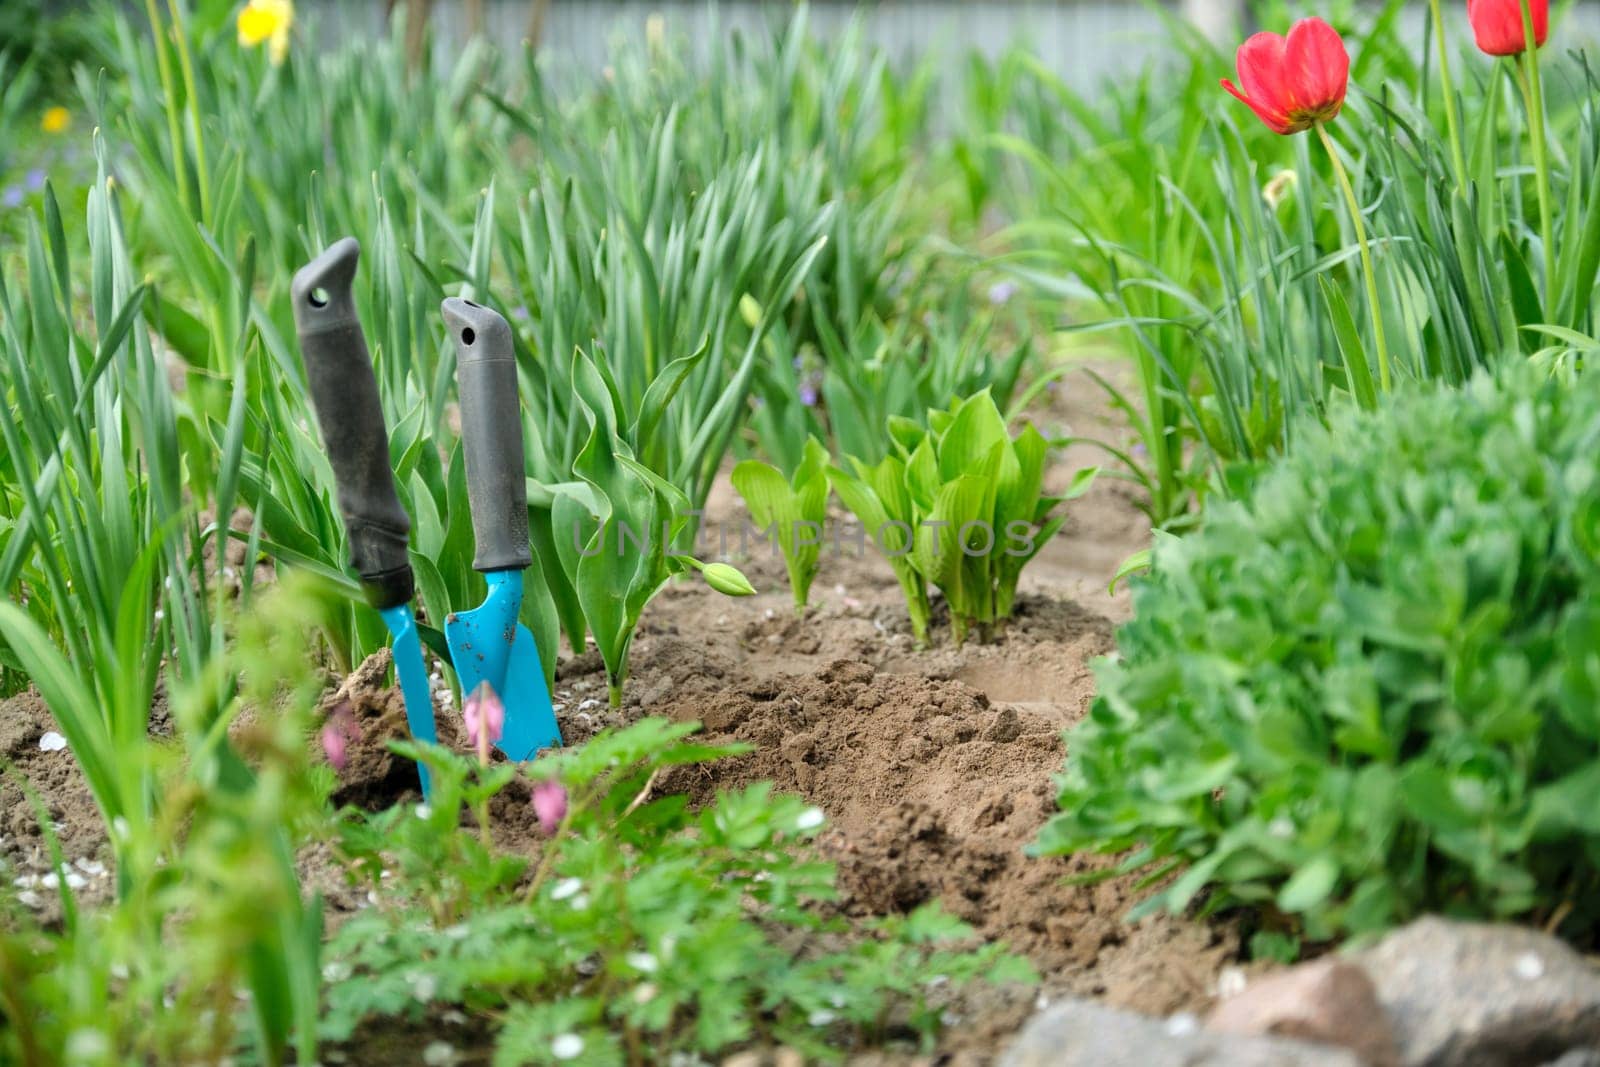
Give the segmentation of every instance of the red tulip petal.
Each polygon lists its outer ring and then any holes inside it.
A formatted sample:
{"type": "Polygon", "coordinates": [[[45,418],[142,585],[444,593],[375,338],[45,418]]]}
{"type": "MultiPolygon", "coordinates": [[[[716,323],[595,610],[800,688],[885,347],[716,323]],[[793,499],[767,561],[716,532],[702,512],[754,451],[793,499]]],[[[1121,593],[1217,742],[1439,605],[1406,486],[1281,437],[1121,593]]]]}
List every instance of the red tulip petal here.
{"type": "Polygon", "coordinates": [[[1279,134],[1289,133],[1289,125],[1286,116],[1272,111],[1258,104],[1243,92],[1228,79],[1221,79],[1221,84],[1226,90],[1248,106],[1264,124],[1279,134]]]}
{"type": "Polygon", "coordinates": [[[1338,112],[1347,92],[1350,59],[1341,37],[1329,24],[1318,18],[1309,18],[1296,23],[1288,35],[1284,57],[1285,75],[1291,97],[1285,108],[1293,116],[1298,112],[1330,117],[1338,112]]]}
{"type": "Polygon", "coordinates": [[[1236,61],[1240,84],[1245,94],[1242,98],[1253,107],[1264,107],[1276,112],[1285,113],[1285,99],[1284,62],[1287,40],[1282,36],[1268,32],[1255,33],[1238,47],[1236,61]]]}

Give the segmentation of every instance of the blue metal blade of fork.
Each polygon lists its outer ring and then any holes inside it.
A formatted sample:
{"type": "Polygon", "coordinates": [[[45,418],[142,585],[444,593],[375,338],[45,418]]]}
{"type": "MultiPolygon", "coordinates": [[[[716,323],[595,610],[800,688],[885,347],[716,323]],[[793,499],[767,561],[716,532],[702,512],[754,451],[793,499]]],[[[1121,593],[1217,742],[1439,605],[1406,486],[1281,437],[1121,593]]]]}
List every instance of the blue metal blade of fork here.
{"type": "MultiPolygon", "coordinates": [[[[381,614],[393,637],[393,660],[401,685],[409,730],[415,740],[428,743],[437,743],[432,697],[412,607],[407,603],[383,610],[381,614]]],[[[418,768],[424,800],[430,796],[430,783],[427,768],[419,761],[418,768]]]]}

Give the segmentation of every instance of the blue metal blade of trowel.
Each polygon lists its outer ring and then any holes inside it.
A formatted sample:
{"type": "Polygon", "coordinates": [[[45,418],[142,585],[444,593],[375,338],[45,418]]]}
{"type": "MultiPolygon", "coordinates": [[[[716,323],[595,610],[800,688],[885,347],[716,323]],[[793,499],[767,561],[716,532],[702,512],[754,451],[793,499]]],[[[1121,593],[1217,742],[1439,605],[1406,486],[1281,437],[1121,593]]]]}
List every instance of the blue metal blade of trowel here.
{"type": "Polygon", "coordinates": [[[452,613],[445,621],[445,634],[464,697],[469,696],[486,680],[505,706],[505,722],[502,736],[496,747],[514,762],[529,759],[540,749],[562,743],[535,643],[529,630],[517,621],[523,598],[523,571],[515,570],[486,572],[488,591],[483,604],[475,610],[452,613]]]}
{"type": "MultiPolygon", "coordinates": [[[[400,681],[409,731],[414,739],[431,744],[437,742],[432,699],[414,615],[408,602],[381,611],[381,616],[393,636],[392,649],[395,668],[400,681]]],[[[426,765],[417,763],[424,800],[430,796],[430,782],[426,765]]]]}

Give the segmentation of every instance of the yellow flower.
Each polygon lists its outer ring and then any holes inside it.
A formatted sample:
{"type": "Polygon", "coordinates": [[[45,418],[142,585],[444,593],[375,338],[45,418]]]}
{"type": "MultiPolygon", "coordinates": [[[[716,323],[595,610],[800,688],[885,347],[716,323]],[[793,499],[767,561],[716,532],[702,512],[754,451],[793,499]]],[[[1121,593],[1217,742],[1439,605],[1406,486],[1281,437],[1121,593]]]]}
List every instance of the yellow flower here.
{"type": "Polygon", "coordinates": [[[249,0],[237,17],[238,41],[241,47],[255,47],[267,41],[271,61],[275,66],[281,64],[286,56],[289,43],[289,35],[294,19],[293,0],[249,0]]]}
{"type": "Polygon", "coordinates": [[[41,130],[50,134],[58,134],[67,130],[71,123],[71,113],[63,106],[54,106],[47,109],[42,116],[40,126],[41,130]]]}

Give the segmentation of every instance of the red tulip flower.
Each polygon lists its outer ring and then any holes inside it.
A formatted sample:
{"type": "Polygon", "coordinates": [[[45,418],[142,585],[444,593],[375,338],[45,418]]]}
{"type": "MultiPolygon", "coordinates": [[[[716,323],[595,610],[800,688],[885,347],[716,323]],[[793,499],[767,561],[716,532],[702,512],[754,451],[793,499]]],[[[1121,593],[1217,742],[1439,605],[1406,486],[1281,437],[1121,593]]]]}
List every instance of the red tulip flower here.
{"type": "Polygon", "coordinates": [[[1317,17],[1297,21],[1286,37],[1266,31],[1252,35],[1237,50],[1237,65],[1240,87],[1223,78],[1222,86],[1252,109],[1267,126],[1279,134],[1294,134],[1337,116],[1346,97],[1350,60],[1340,35],[1329,24],[1317,17]]]}
{"type": "MultiPolygon", "coordinates": [[[[1492,56],[1511,56],[1521,54],[1526,47],[1521,0],[1467,0],[1467,13],[1478,49],[1492,56]]],[[[1546,41],[1548,32],[1549,6],[1548,0],[1528,0],[1536,46],[1542,46],[1546,41]]]]}

